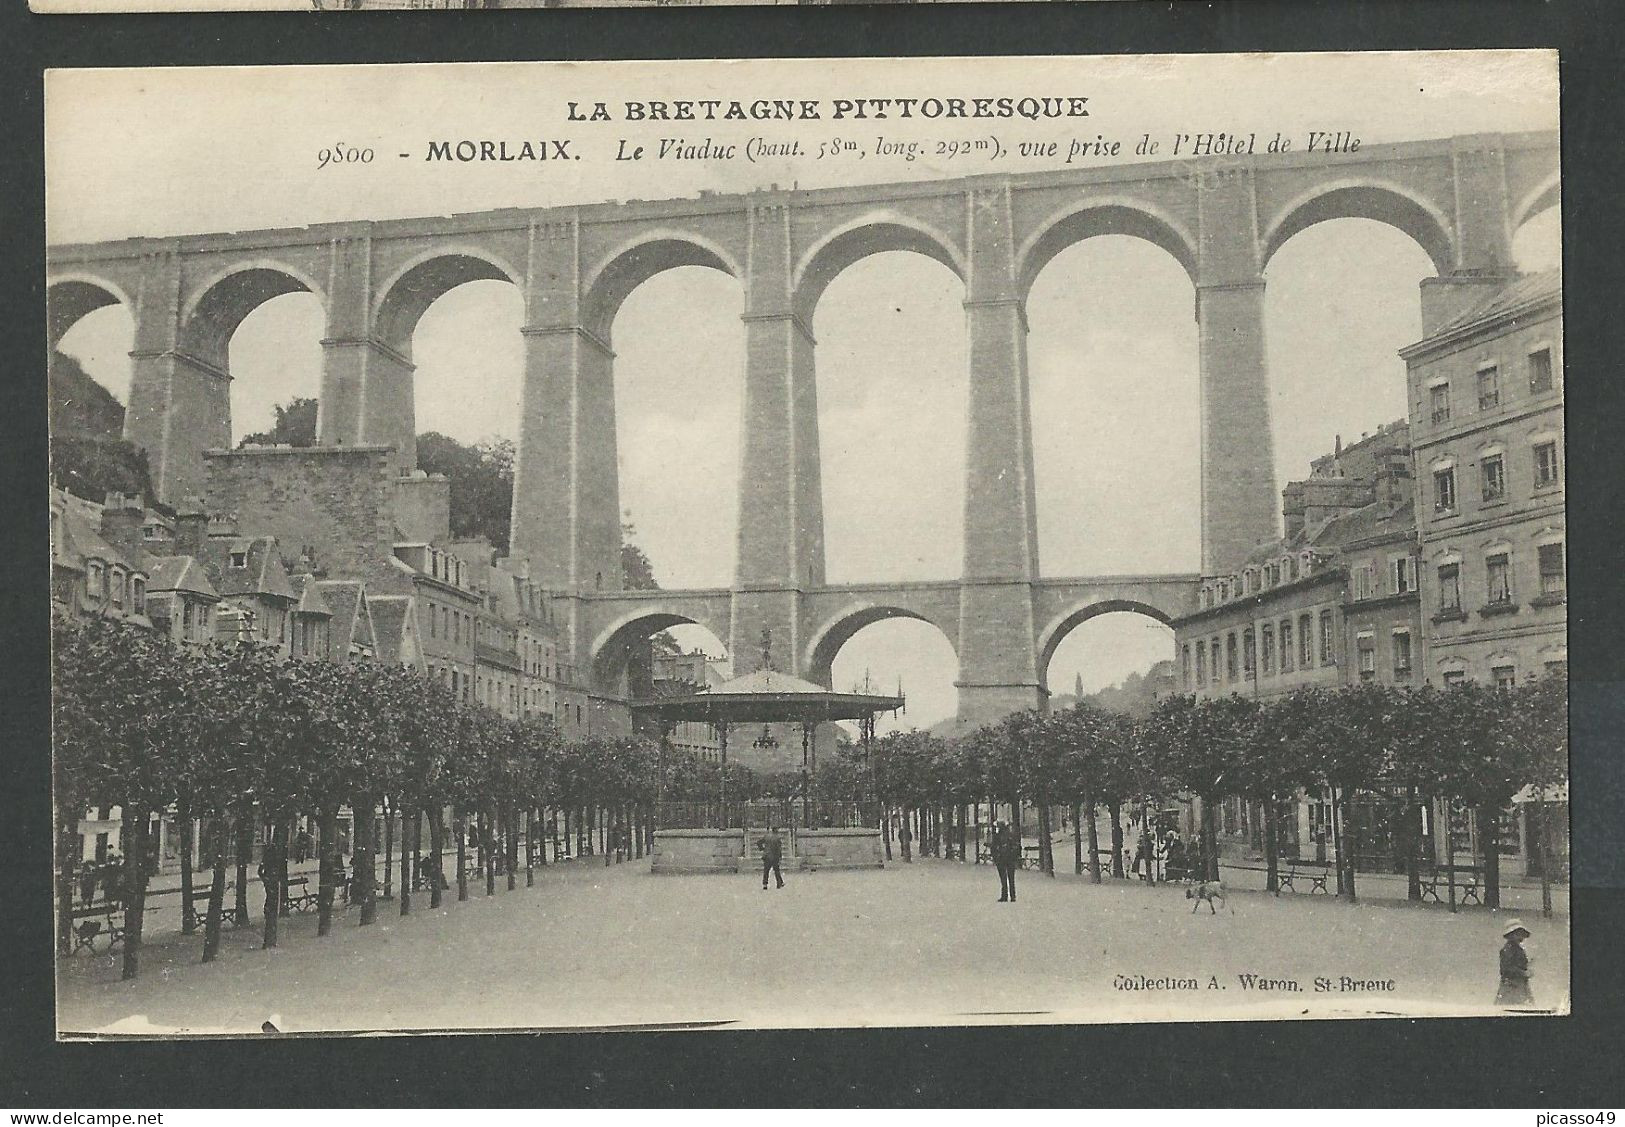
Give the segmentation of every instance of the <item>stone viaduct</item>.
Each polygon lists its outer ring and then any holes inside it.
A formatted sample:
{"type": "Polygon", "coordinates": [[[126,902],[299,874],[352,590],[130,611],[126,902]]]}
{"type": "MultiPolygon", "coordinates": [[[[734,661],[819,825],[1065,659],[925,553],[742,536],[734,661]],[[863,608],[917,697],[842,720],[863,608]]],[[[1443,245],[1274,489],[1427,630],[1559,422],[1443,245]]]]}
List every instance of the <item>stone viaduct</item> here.
{"type": "Polygon", "coordinates": [[[1263,318],[1266,264],[1287,238],[1315,223],[1344,216],[1381,220],[1408,234],[1430,257],[1438,275],[1422,283],[1423,326],[1439,323],[1512,272],[1511,237],[1522,220],[1558,201],[1559,142],[1556,132],[1461,137],[1363,147],[1358,153],[1215,158],[895,184],[634,201],[51,247],[47,266],[50,344],[90,310],[119,301],[133,312],[135,343],[126,437],[148,450],[159,494],[170,501],[199,490],[203,450],[230,445],[228,341],[256,306],[286,292],[311,291],[326,309],[318,442],[393,445],[403,474],[416,465],[412,341],[417,320],[440,295],[473,279],[508,280],[524,293],[525,370],[513,520],[513,551],[557,597],[577,668],[591,669],[602,692],[622,682],[627,644],[674,623],[699,622],[727,641],[740,673],[759,663],[761,631],[772,630],[776,666],[827,683],[835,651],[863,625],[897,615],[934,622],[957,648],[961,718],[984,718],[1043,703],[1047,660],[1068,629],[1097,613],[1128,608],[1165,620],[1193,606],[1196,576],[1040,577],[1023,303],[1042,266],[1071,244],[1103,233],[1136,236],[1166,250],[1194,283],[1201,381],[1201,555],[1204,572],[1216,571],[1277,529],[1263,318]],[[962,578],[953,581],[830,586],[825,579],[813,312],[830,280],[864,256],[897,249],[925,254],[963,280],[970,370],[962,578]],[[736,575],[729,590],[622,592],[611,328],[623,299],[656,273],[683,265],[710,266],[742,281],[746,350],[736,575]]]}

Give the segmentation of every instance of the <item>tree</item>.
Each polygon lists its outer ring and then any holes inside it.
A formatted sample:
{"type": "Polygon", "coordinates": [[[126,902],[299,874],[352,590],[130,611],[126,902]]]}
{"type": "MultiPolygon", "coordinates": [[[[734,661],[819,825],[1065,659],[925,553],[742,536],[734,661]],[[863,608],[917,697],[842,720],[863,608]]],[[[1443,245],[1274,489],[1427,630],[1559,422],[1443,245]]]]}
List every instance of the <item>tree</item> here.
{"type": "Polygon", "coordinates": [[[295,447],[311,447],[317,444],[317,429],[318,399],[311,397],[297,397],[284,404],[275,406],[276,420],[271,430],[245,435],[239,443],[239,448],[251,445],[285,445],[295,447]]]}
{"type": "MultiPolygon", "coordinates": [[[[147,883],[155,867],[156,842],[150,836],[151,819],[175,800],[181,769],[176,756],[192,718],[187,714],[186,669],[175,648],[164,639],[121,620],[99,617],[79,622],[60,618],[52,635],[56,692],[83,715],[68,726],[68,770],[60,779],[66,802],[120,806],[123,822],[121,836],[125,854],[117,891],[125,907],[123,979],[138,976],[147,883]]],[[[76,823],[82,804],[72,815],[76,823]]]]}
{"type": "Polygon", "coordinates": [[[443,474],[450,479],[451,531],[454,537],[483,537],[498,549],[507,550],[510,543],[510,526],[513,497],[515,447],[511,440],[494,438],[469,446],[438,432],[428,432],[417,436],[417,466],[425,472],[443,474]]]}

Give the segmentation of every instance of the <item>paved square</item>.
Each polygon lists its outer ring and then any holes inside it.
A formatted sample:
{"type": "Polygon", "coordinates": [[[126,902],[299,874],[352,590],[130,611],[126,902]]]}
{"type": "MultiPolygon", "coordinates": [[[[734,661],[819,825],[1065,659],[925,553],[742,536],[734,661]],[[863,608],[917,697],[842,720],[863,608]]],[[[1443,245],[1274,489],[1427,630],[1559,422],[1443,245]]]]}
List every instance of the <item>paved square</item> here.
{"type": "MultiPolygon", "coordinates": [[[[644,861],[605,869],[587,862],[538,870],[536,887],[455,903],[430,913],[425,896],[405,921],[381,903],[378,925],[362,930],[346,912],[329,938],[315,938],[313,917],[287,919],[280,949],[260,951],[257,927],[228,935],[218,962],[197,965],[200,940],[163,937],[145,952],[141,979],[122,984],[109,957],[66,959],[59,977],[60,1025],[64,1031],[258,1032],[268,1018],[285,1033],[326,1029],[561,1027],[715,1022],[746,1026],[999,1023],[1493,1012],[1500,930],[1511,914],[1347,903],[1319,897],[1232,892],[1233,912],[1193,912],[1181,888],[1021,874],[1017,903],[999,904],[992,868],[931,860],[866,872],[787,873],[787,888],[763,892],[755,876],[651,876],[644,861]],[[1245,988],[1243,975],[1296,982],[1302,992],[1245,988]],[[1342,978],[1392,986],[1345,992],[1342,978]],[[1329,978],[1335,989],[1317,993],[1315,978],[1329,978]]],[[[1567,920],[1544,921],[1528,914],[1536,1003],[1544,1009],[1567,1005],[1567,920]]]]}

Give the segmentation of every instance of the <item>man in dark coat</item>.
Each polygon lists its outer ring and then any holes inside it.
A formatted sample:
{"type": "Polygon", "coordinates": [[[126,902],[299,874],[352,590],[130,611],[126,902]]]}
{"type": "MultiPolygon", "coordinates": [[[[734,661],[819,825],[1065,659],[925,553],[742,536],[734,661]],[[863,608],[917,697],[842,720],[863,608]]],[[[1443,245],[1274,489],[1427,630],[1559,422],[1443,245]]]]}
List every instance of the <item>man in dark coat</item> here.
{"type": "Polygon", "coordinates": [[[780,869],[782,857],[782,840],[771,824],[764,835],[757,842],[761,854],[763,866],[762,877],[762,890],[768,889],[769,872],[776,878],[778,888],[783,888],[784,882],[780,869]]]}
{"type": "Polygon", "coordinates": [[[1530,974],[1528,956],[1521,945],[1531,934],[1519,921],[1513,920],[1502,934],[1506,941],[1499,952],[1499,986],[1495,1001],[1498,1006],[1531,1005],[1533,1000],[1529,984],[1530,974]]]}
{"type": "Polygon", "coordinates": [[[1021,860],[1021,847],[1007,822],[1000,821],[995,827],[990,845],[990,855],[998,871],[1001,887],[999,902],[1012,902],[1016,899],[1015,874],[1021,860]]]}

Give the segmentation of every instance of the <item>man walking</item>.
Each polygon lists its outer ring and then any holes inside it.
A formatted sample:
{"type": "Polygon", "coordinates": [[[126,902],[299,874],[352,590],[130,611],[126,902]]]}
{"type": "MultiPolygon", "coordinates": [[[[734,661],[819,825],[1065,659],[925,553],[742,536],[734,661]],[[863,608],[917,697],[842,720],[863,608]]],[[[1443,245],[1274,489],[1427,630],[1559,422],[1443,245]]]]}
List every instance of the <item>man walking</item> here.
{"type": "Polygon", "coordinates": [[[762,879],[762,889],[767,890],[769,873],[773,875],[777,882],[776,887],[783,888],[784,882],[780,869],[782,857],[782,840],[771,824],[764,836],[759,839],[757,843],[760,850],[763,864],[762,879]]]}
{"type": "Polygon", "coordinates": [[[999,821],[995,827],[990,845],[991,857],[998,871],[1001,888],[1000,902],[1014,902],[1016,898],[1015,875],[1021,856],[1021,847],[1014,837],[1009,822],[999,821]]]}

